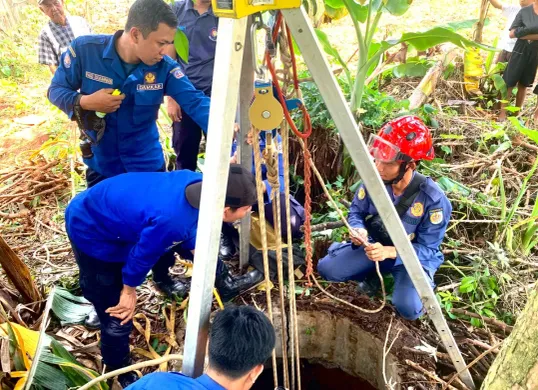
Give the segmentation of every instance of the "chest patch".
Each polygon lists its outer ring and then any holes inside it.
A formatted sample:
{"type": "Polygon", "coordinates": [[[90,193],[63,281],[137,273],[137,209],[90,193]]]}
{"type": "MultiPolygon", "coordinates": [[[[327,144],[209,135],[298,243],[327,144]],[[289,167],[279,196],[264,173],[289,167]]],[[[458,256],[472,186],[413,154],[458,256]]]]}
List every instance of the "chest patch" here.
{"type": "Polygon", "coordinates": [[[113,85],[113,81],[111,78],[101,75],[86,71],[85,76],[87,77],[86,78],[99,82],[111,85],[113,85]]]}
{"type": "Polygon", "coordinates": [[[155,72],[146,72],[144,76],[144,83],[147,84],[151,84],[155,83],[156,79],[156,75],[155,72]]]}
{"type": "Polygon", "coordinates": [[[156,84],[138,84],[137,86],[137,90],[140,91],[149,91],[162,90],[163,88],[163,83],[158,83],[156,84]]]}
{"type": "Polygon", "coordinates": [[[209,39],[213,41],[216,41],[217,39],[218,32],[216,27],[214,27],[210,30],[209,35],[209,39]]]}
{"type": "Polygon", "coordinates": [[[418,202],[415,202],[411,208],[411,214],[416,217],[418,217],[422,216],[424,212],[424,208],[422,203],[418,202]]]}

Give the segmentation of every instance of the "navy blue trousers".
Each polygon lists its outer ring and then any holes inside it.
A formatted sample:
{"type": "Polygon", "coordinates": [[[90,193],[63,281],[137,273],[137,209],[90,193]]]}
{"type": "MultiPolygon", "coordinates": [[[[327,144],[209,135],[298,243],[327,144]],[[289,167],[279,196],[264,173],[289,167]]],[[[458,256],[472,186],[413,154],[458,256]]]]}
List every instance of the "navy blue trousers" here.
{"type": "Polygon", "coordinates": [[[196,171],[198,155],[202,136],[202,130],[198,124],[182,110],[182,118],[181,122],[174,122],[173,127],[172,146],[177,156],[176,165],[176,170],[188,169],[186,170],[196,171]]]}
{"type": "Polygon", "coordinates": [[[113,369],[123,367],[129,363],[129,336],[133,327],[132,321],[120,326],[121,320],[111,316],[105,312],[108,308],[115,306],[119,303],[121,291],[123,287],[122,270],[124,263],[114,262],[105,262],[95,258],[79,250],[75,245],[71,243],[79,269],[79,281],[84,297],[94,305],[101,324],[101,353],[104,363],[113,369]]]}
{"type": "MultiPolygon", "coordinates": [[[[333,243],[329,248],[328,253],[324,258],[319,261],[317,269],[319,274],[325,279],[330,281],[343,282],[350,280],[362,281],[370,277],[377,277],[375,271],[375,262],[368,259],[362,246],[358,247],[354,246],[350,243],[333,243]]],[[[392,273],[395,281],[392,302],[401,316],[406,319],[410,320],[414,320],[420,317],[423,313],[423,305],[419,296],[404,266],[400,265],[395,266],[395,259],[387,259],[379,263],[382,274],[392,273]]],[[[425,271],[433,288],[433,273],[425,270],[425,271]]]]}

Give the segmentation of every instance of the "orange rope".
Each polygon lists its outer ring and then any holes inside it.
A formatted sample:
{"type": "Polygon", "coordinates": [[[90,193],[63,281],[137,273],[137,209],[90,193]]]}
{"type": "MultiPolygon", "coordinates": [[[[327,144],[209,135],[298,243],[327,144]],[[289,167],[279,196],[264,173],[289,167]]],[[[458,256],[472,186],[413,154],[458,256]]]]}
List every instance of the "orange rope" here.
{"type": "MultiPolygon", "coordinates": [[[[305,106],[301,104],[297,107],[302,111],[304,132],[299,131],[292,118],[286,104],[286,100],[282,90],[277,80],[277,75],[269,50],[266,50],[265,57],[266,65],[271,75],[277,94],[279,100],[283,108],[285,119],[296,136],[303,140],[305,145],[303,149],[305,202],[304,206],[305,212],[304,235],[305,249],[306,254],[305,261],[307,266],[306,270],[307,286],[311,287],[313,284],[311,280],[313,273],[311,231],[311,155],[308,149],[307,139],[312,134],[312,126],[310,116],[305,106]]],[[[291,34],[289,28],[283,21],[282,15],[279,11],[274,27],[272,37],[273,43],[277,43],[278,32],[285,27],[292,64],[294,88],[299,98],[299,85],[296,61],[291,34]]]]}

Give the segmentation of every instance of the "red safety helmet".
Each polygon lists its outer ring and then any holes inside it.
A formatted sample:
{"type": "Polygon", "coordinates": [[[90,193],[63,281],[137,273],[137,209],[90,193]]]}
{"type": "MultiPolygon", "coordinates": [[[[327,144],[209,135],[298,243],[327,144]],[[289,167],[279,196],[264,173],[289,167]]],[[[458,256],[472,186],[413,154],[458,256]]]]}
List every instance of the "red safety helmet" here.
{"type": "Polygon", "coordinates": [[[409,115],[398,118],[388,122],[382,127],[377,135],[371,135],[368,144],[368,148],[372,156],[377,160],[383,162],[393,162],[397,161],[404,162],[423,160],[432,160],[434,156],[433,144],[430,132],[428,128],[419,117],[409,115]]]}

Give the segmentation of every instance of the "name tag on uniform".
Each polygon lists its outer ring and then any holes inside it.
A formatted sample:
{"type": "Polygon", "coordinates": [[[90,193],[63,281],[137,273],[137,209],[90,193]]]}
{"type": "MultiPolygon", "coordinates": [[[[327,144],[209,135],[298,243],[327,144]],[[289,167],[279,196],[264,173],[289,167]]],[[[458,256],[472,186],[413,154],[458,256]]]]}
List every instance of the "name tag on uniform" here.
{"type": "Polygon", "coordinates": [[[163,83],[158,83],[156,84],[138,84],[137,86],[137,90],[140,91],[147,91],[162,90],[163,88],[163,83]]]}
{"type": "Polygon", "coordinates": [[[97,74],[87,71],[86,70],[85,76],[89,79],[103,83],[111,85],[113,85],[113,81],[111,78],[97,74]]]}

